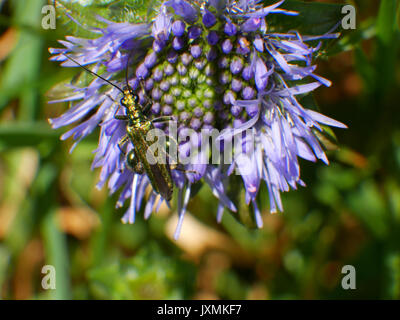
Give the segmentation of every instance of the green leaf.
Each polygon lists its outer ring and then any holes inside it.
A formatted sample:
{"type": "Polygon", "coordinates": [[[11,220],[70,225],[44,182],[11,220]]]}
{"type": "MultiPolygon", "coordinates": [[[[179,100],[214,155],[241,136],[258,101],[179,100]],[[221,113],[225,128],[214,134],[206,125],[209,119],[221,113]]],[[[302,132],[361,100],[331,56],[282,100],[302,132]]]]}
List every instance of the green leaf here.
{"type": "Polygon", "coordinates": [[[318,139],[326,150],[331,151],[335,151],[339,149],[338,145],[337,144],[337,139],[331,127],[323,125],[320,127],[324,130],[322,132],[317,129],[313,128],[312,130],[314,134],[318,139]]]}
{"type": "MultiPolygon", "coordinates": [[[[4,108],[12,98],[19,97],[20,102],[19,119],[28,120],[34,119],[37,112],[37,101],[38,97],[37,90],[31,87],[23,86],[26,84],[35,83],[39,76],[43,41],[39,34],[20,29],[19,34],[19,41],[11,56],[7,60],[1,76],[0,110],[4,108]],[[10,91],[14,95],[9,95],[10,91]]],[[[41,9],[45,2],[44,0],[36,1],[21,0],[13,3],[14,9],[13,19],[17,25],[22,23],[33,28],[39,28],[39,24],[41,20],[41,9]]]]}
{"type": "Polygon", "coordinates": [[[395,76],[395,69],[393,67],[396,63],[400,37],[399,33],[396,27],[396,9],[398,1],[396,0],[382,0],[380,7],[376,26],[377,38],[378,38],[377,45],[376,68],[377,72],[376,77],[377,90],[383,97],[393,83],[395,76]]]}
{"type": "Polygon", "coordinates": [[[69,279],[69,268],[67,248],[66,235],[62,233],[57,222],[55,211],[52,210],[47,213],[42,225],[42,230],[46,253],[46,263],[53,266],[56,271],[56,290],[49,290],[49,297],[53,300],[63,300],[71,298],[69,279]]]}
{"type": "Polygon", "coordinates": [[[8,247],[2,244],[0,244],[0,287],[3,287],[7,279],[7,275],[8,273],[7,271],[10,266],[11,255],[10,251],[8,247]]]}
{"type": "Polygon", "coordinates": [[[60,23],[70,32],[77,36],[89,38],[95,38],[99,34],[93,32],[93,28],[102,28],[107,25],[98,19],[98,15],[110,21],[117,22],[147,23],[155,13],[154,8],[156,8],[158,1],[154,0],[150,1],[142,0],[118,0],[84,1],[72,2],[65,0],[59,0],[57,3],[57,12],[60,23]],[[71,20],[72,17],[75,21],[71,20]]]}
{"type": "MultiPolygon", "coordinates": [[[[337,25],[339,25],[343,16],[341,12],[343,5],[339,4],[332,4],[313,2],[312,3],[295,0],[286,0],[280,7],[280,8],[300,13],[296,16],[292,16],[281,14],[272,14],[268,15],[267,20],[268,25],[273,29],[277,31],[286,32],[290,30],[296,30],[304,34],[316,35],[320,35],[332,30],[337,25]]],[[[269,4],[276,3],[276,1],[268,0],[263,3],[269,4]]]]}
{"type": "Polygon", "coordinates": [[[367,92],[373,92],[375,87],[375,76],[376,78],[375,70],[371,63],[368,59],[361,46],[359,45],[358,44],[355,48],[354,52],[355,66],[358,73],[362,78],[367,92]]]}
{"type": "Polygon", "coordinates": [[[344,52],[352,50],[361,42],[372,38],[376,35],[375,23],[375,19],[369,19],[362,22],[356,29],[346,33],[338,42],[326,51],[326,56],[332,56],[344,52]]]}
{"type": "Polygon", "coordinates": [[[349,206],[359,219],[360,219],[376,238],[383,239],[388,235],[389,229],[388,218],[386,204],[379,189],[373,181],[365,180],[360,186],[358,191],[349,194],[349,206]]]}
{"type": "Polygon", "coordinates": [[[381,3],[378,15],[376,30],[377,28],[377,35],[380,40],[387,46],[391,45],[393,40],[394,35],[396,28],[396,12],[397,0],[381,0],[381,3]]]}
{"type": "Polygon", "coordinates": [[[246,285],[239,277],[234,271],[229,270],[223,273],[216,279],[215,288],[219,295],[224,299],[236,300],[245,299],[246,295],[248,289],[246,285]]]}
{"type": "Polygon", "coordinates": [[[154,243],[148,243],[135,255],[129,259],[119,259],[118,263],[114,262],[92,269],[88,272],[88,277],[92,291],[96,298],[109,299],[180,299],[187,298],[188,293],[192,292],[195,284],[193,280],[195,277],[194,269],[192,265],[167,255],[154,243]]]}
{"type": "Polygon", "coordinates": [[[36,146],[42,143],[47,142],[56,142],[59,138],[60,132],[51,128],[50,125],[44,122],[29,123],[19,122],[13,123],[0,125],[0,150],[11,148],[31,146],[36,146]]]}
{"type": "Polygon", "coordinates": [[[388,275],[387,278],[388,278],[387,285],[387,290],[388,298],[391,299],[400,299],[400,254],[396,252],[397,253],[393,252],[386,256],[385,262],[386,270],[388,275]]]}

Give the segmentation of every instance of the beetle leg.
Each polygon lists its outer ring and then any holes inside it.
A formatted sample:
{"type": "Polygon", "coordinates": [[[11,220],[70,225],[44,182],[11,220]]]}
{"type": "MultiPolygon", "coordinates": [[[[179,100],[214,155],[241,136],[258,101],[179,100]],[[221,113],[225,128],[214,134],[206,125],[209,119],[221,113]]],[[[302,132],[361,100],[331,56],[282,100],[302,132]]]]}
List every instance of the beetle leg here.
{"type": "Polygon", "coordinates": [[[147,103],[145,107],[142,108],[142,110],[143,114],[147,115],[150,110],[152,105],[151,103],[147,103]]]}
{"type": "Polygon", "coordinates": [[[118,105],[117,109],[114,114],[114,118],[118,120],[123,120],[125,121],[129,119],[128,116],[124,115],[117,115],[118,112],[120,108],[120,105],[118,105]]]}
{"type": "Polygon", "coordinates": [[[129,139],[128,135],[125,135],[118,143],[118,147],[121,152],[121,153],[125,155],[126,153],[122,148],[122,147],[129,139]]]}
{"type": "Polygon", "coordinates": [[[129,119],[128,116],[124,115],[117,115],[118,112],[121,106],[118,102],[118,106],[114,114],[114,118],[117,120],[123,120],[125,121],[129,119]]]}
{"type": "Polygon", "coordinates": [[[117,120],[122,120],[126,121],[130,119],[126,116],[124,115],[116,115],[113,117],[117,120]]]}
{"type": "Polygon", "coordinates": [[[171,136],[168,136],[167,134],[166,147],[165,149],[166,155],[169,159],[174,161],[175,162],[177,161],[178,153],[178,144],[176,140],[171,136]],[[175,159],[170,153],[170,149],[171,141],[175,144],[177,153],[175,159]]]}
{"type": "MultiPolygon", "coordinates": [[[[193,170],[187,170],[178,166],[182,166],[182,164],[178,162],[178,163],[171,164],[170,167],[171,170],[176,170],[181,171],[187,173],[198,173],[197,171],[193,170]]],[[[176,145],[178,150],[178,144],[176,140],[170,136],[167,137],[174,142],[176,145]]],[[[168,148],[170,145],[170,141],[169,141],[166,142],[168,148]]],[[[167,156],[169,156],[170,158],[169,152],[167,152],[167,156]]],[[[179,156],[179,149],[178,151],[178,158],[179,156]]]]}
{"type": "Polygon", "coordinates": [[[170,165],[170,169],[172,170],[176,170],[181,171],[185,173],[192,173],[197,174],[198,172],[194,170],[187,170],[178,166],[182,165],[178,163],[179,164],[170,165]]]}
{"type": "Polygon", "coordinates": [[[118,106],[114,114],[114,118],[118,120],[123,120],[125,121],[129,119],[126,115],[117,115],[118,112],[121,106],[119,102],[114,99],[113,97],[108,94],[105,95],[114,102],[114,103],[118,105],[118,106]]]}
{"type": "Polygon", "coordinates": [[[158,117],[153,119],[152,120],[153,123],[162,122],[167,122],[175,120],[175,118],[171,116],[160,116],[162,117],[158,117]]]}

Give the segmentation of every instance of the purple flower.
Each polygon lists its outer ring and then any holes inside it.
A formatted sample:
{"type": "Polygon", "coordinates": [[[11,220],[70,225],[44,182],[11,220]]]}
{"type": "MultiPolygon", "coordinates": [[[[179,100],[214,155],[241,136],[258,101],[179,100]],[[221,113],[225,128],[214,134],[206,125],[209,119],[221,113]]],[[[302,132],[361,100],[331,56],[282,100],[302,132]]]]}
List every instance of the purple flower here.
{"type": "Polygon", "coordinates": [[[254,77],[254,75],[253,68],[250,66],[246,66],[243,70],[242,72],[242,76],[244,80],[248,81],[254,77]]]}
{"type": "Polygon", "coordinates": [[[164,5],[173,8],[176,15],[180,16],[186,21],[189,23],[194,23],[197,19],[198,18],[197,11],[193,6],[186,1],[182,0],[172,0],[164,2],[164,5]]]}
{"type": "Polygon", "coordinates": [[[200,46],[199,45],[195,45],[193,46],[192,46],[190,50],[193,57],[197,59],[198,58],[201,56],[202,52],[202,50],[200,46]]]}
{"type": "Polygon", "coordinates": [[[201,34],[202,33],[202,29],[200,27],[196,26],[191,26],[193,27],[189,27],[188,32],[188,36],[189,38],[194,40],[198,38],[201,34]]]}
{"type": "Polygon", "coordinates": [[[157,16],[153,24],[152,29],[152,34],[155,39],[162,43],[166,42],[168,40],[171,30],[172,25],[171,22],[172,16],[166,13],[166,7],[162,6],[160,12],[157,16]]]}
{"type": "Polygon", "coordinates": [[[185,27],[186,27],[184,22],[180,20],[176,20],[172,25],[172,31],[175,36],[179,37],[183,36],[185,31],[185,27]]]}
{"type": "MultiPolygon", "coordinates": [[[[60,61],[64,67],[78,67],[66,55],[96,72],[104,70],[100,75],[114,85],[95,77],[86,87],[73,87],[74,94],[58,101],[71,101],[71,108],[58,118],[49,120],[54,129],[75,124],[73,128],[63,135],[62,139],[72,138],[76,141],[72,148],[99,126],[100,136],[92,168],[100,168],[99,188],[106,185],[111,193],[120,192],[117,206],[121,208],[128,199],[129,205],[122,221],[133,224],[137,211],[143,206],[146,220],[156,210],[164,199],[153,190],[148,195],[146,191],[151,184],[146,174],[135,173],[127,166],[125,157],[118,145],[127,132],[127,123],[114,117],[115,111],[119,115],[125,115],[127,111],[118,104],[122,96],[120,88],[125,85],[125,68],[129,60],[129,84],[139,97],[141,106],[150,105],[148,117],[171,116],[178,120],[179,158],[189,157],[194,147],[201,147],[184,166],[187,172],[172,170],[172,176],[178,195],[178,211],[179,219],[175,237],[179,235],[188,203],[194,186],[201,180],[207,184],[218,201],[217,220],[221,221],[224,207],[233,212],[237,210],[227,194],[227,188],[234,174],[241,175],[246,203],[252,206],[257,226],[261,227],[263,223],[257,199],[261,184],[267,187],[271,212],[283,211],[280,193],[305,185],[300,176],[299,158],[329,163],[314,131],[323,131],[323,125],[345,128],[343,124],[314,111],[306,109],[299,103],[298,96],[308,94],[322,85],[329,86],[331,82],[316,74],[314,62],[319,46],[313,47],[311,41],[334,37],[338,35],[306,36],[295,33],[270,33],[266,27],[269,14],[295,15],[296,13],[279,8],[283,1],[264,7],[261,1],[242,0],[238,1],[210,0],[200,5],[191,1],[170,0],[163,1],[152,24],[116,23],[104,20],[106,28],[92,30],[100,35],[95,39],[83,39],[70,36],[60,43],[66,48],[49,50],[53,55],[52,60],[60,61]],[[231,163],[214,163],[210,161],[213,156],[227,151],[233,140],[233,156],[231,163]],[[216,144],[211,151],[204,147],[209,139],[201,135],[220,129],[216,144]]],[[[125,154],[135,147],[130,140],[123,146],[125,154]]],[[[160,122],[156,126],[168,134],[173,134],[160,122]]]]}
{"type": "Polygon", "coordinates": [[[139,66],[136,71],[136,77],[139,79],[145,79],[149,73],[149,71],[145,65],[144,63],[140,65],[139,66]]]}
{"type": "Polygon", "coordinates": [[[235,58],[231,63],[230,67],[231,73],[235,75],[241,72],[241,71],[243,67],[243,63],[242,59],[238,58],[235,58]]]}
{"type": "Polygon", "coordinates": [[[226,22],[226,23],[224,27],[224,30],[225,34],[229,36],[233,36],[236,35],[237,31],[237,26],[230,21],[226,22]]]}
{"type": "Polygon", "coordinates": [[[249,87],[245,87],[242,92],[242,97],[246,100],[250,100],[254,98],[255,94],[255,90],[251,87],[247,86],[249,87]]]}
{"type": "Polygon", "coordinates": [[[173,39],[172,46],[175,51],[179,51],[180,50],[184,47],[185,43],[183,38],[179,37],[176,37],[173,39]]]}
{"type": "Polygon", "coordinates": [[[226,39],[222,44],[222,50],[225,54],[229,54],[232,50],[233,47],[232,43],[230,39],[226,39]]]}
{"type": "Polygon", "coordinates": [[[252,17],[245,21],[245,23],[243,23],[241,27],[241,31],[244,32],[249,33],[247,32],[252,32],[256,31],[261,27],[262,19],[261,19],[257,17],[252,17]]]}
{"type": "Polygon", "coordinates": [[[210,11],[206,10],[205,9],[202,20],[204,25],[206,28],[210,28],[214,26],[216,23],[216,17],[210,11]]]}
{"type": "Polygon", "coordinates": [[[231,87],[234,92],[239,92],[242,88],[242,81],[238,79],[234,79],[233,78],[231,87]]]}
{"type": "Polygon", "coordinates": [[[155,65],[157,61],[157,57],[156,53],[152,52],[151,53],[147,55],[144,61],[144,65],[145,67],[150,69],[151,68],[155,65]]]}
{"type": "Polygon", "coordinates": [[[255,68],[255,81],[257,88],[259,91],[263,91],[266,87],[268,82],[268,76],[269,76],[267,68],[262,58],[256,56],[254,60],[256,61],[254,62],[255,68]]]}
{"type": "Polygon", "coordinates": [[[216,45],[218,43],[219,37],[217,32],[216,31],[212,31],[208,34],[207,39],[209,44],[212,45],[216,45]]]}

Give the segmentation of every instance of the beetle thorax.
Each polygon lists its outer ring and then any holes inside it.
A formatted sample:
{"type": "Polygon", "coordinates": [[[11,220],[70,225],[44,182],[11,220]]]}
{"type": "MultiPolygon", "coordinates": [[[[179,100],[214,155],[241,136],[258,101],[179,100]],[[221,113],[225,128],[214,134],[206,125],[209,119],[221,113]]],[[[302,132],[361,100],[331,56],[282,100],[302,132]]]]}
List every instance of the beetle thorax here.
{"type": "Polygon", "coordinates": [[[139,108],[141,107],[133,105],[127,108],[127,114],[129,118],[129,120],[133,123],[138,123],[142,122],[144,118],[143,114],[139,108]]]}

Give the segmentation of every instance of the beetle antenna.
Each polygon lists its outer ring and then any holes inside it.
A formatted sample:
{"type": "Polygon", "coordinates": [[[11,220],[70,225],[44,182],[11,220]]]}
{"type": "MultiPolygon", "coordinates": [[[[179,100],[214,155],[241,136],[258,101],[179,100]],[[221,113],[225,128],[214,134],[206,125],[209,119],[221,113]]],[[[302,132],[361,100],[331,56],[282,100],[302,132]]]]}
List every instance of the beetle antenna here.
{"type": "Polygon", "coordinates": [[[84,66],[82,65],[74,59],[65,54],[61,54],[63,55],[67,58],[72,61],[85,70],[95,76],[99,78],[116,88],[121,92],[124,94],[125,94],[123,90],[119,87],[113,83],[101,76],[84,66]]]}
{"type": "Polygon", "coordinates": [[[129,72],[129,66],[130,54],[128,53],[127,61],[125,71],[125,75],[126,85],[128,89],[131,94],[134,94],[133,90],[129,84],[129,78],[128,80],[129,72]]]}

